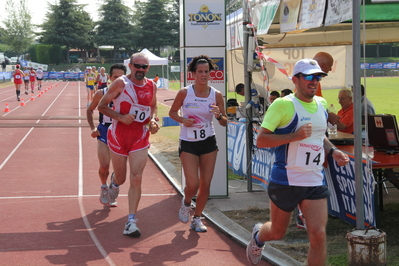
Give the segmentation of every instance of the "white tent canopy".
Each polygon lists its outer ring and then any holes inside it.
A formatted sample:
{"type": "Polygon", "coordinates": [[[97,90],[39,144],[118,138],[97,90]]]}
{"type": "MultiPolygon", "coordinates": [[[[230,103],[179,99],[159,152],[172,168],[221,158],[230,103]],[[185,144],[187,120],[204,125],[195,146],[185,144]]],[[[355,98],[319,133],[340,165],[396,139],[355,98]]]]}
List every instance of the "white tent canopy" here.
{"type": "MultiPolygon", "coordinates": [[[[152,65],[168,65],[168,59],[166,58],[162,58],[157,56],[147,49],[145,48],[140,52],[146,54],[149,59],[149,64],[152,65]]],[[[124,64],[127,65],[128,65],[130,58],[125,60],[124,59],[124,64]]]]}
{"type": "MultiPolygon", "coordinates": [[[[163,66],[165,65],[168,66],[168,59],[166,58],[162,58],[157,56],[147,49],[145,48],[140,52],[146,54],[149,59],[149,62],[150,66],[153,65],[161,65],[162,67],[162,76],[160,77],[165,77],[164,74],[164,70],[163,66]]],[[[124,65],[128,66],[130,59],[130,58],[124,60],[124,65]]],[[[129,67],[127,73],[128,75],[130,72],[129,67]]],[[[167,70],[167,76],[168,76],[169,72],[167,70]]],[[[167,79],[168,81],[169,77],[167,77],[167,79]]]]}

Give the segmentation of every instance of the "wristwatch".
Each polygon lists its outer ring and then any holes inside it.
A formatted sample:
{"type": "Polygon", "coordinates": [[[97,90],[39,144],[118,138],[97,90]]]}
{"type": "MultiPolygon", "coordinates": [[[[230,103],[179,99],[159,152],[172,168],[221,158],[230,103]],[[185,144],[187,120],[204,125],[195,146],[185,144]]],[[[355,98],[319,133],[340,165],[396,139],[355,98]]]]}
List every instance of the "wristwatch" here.
{"type": "Polygon", "coordinates": [[[221,120],[223,116],[222,113],[219,113],[219,117],[215,119],[220,120],[221,120]]]}
{"type": "Polygon", "coordinates": [[[339,149],[336,147],[332,147],[329,152],[329,154],[331,157],[333,153],[336,149],[337,150],[339,149]]]}

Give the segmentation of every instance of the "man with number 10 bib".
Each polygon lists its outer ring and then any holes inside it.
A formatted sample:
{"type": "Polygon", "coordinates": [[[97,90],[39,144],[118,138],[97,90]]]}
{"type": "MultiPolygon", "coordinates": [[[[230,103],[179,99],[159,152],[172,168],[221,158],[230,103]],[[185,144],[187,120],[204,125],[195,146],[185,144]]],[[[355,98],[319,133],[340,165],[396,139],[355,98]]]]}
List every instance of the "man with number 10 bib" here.
{"type": "Polygon", "coordinates": [[[156,121],[157,106],[156,93],[157,89],[152,80],[146,78],[145,75],[149,69],[149,59],[144,53],[136,53],[131,56],[129,66],[131,74],[119,78],[112,83],[98,106],[99,111],[105,115],[112,118],[112,124],[109,128],[107,138],[108,144],[111,151],[111,160],[114,168],[109,187],[109,193],[111,200],[115,200],[119,192],[119,186],[123,184],[126,180],[127,161],[129,160],[130,172],[130,185],[128,194],[129,210],[128,219],[122,234],[134,237],[139,237],[141,233],[136,224],[138,220],[136,216],[139,202],[141,197],[141,187],[143,171],[147,161],[149,142],[149,134],[156,134],[160,127],[156,121]],[[108,105],[112,100],[114,105],[112,110],[108,105]]]}
{"type": "Polygon", "coordinates": [[[296,88],[295,93],[275,100],[270,106],[264,118],[257,140],[257,147],[275,147],[276,160],[272,169],[268,192],[270,199],[270,213],[271,221],[264,224],[259,223],[254,226],[251,240],[247,247],[247,258],[253,264],[258,264],[261,259],[265,241],[277,240],[284,237],[291,218],[291,213],[298,204],[306,218],[307,231],[310,244],[307,265],[324,265],[327,253],[326,244],[327,204],[327,197],[330,195],[323,176],[323,163],[328,152],[340,167],[349,162],[348,156],[334,147],[325,135],[327,124],[326,100],[315,95],[320,81],[326,74],[314,59],[303,59],[295,63],[292,80],[296,88]]]}

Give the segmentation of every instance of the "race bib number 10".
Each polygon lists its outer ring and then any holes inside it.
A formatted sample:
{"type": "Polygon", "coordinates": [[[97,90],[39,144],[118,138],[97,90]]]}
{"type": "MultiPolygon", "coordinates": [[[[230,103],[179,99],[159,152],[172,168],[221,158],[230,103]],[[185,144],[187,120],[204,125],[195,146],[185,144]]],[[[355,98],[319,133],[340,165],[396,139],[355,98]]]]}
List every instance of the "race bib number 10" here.
{"type": "Polygon", "coordinates": [[[143,122],[149,118],[151,114],[151,108],[148,106],[146,106],[134,103],[131,108],[131,113],[136,115],[135,120],[133,121],[139,122],[143,122]]]}

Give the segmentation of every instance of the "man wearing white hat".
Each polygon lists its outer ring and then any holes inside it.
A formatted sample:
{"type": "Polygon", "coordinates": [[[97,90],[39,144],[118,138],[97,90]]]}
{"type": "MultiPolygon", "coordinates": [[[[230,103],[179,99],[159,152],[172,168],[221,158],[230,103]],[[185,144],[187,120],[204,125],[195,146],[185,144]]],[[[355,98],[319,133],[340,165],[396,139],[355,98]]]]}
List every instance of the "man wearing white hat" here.
{"type": "Polygon", "coordinates": [[[298,204],[306,218],[307,231],[310,244],[308,255],[308,265],[324,265],[326,258],[327,251],[326,247],[327,199],[329,192],[323,176],[323,162],[328,153],[340,167],[349,162],[348,156],[334,147],[325,135],[327,124],[327,114],[326,110],[327,102],[323,98],[315,96],[319,82],[326,74],[314,59],[302,59],[295,64],[292,80],[296,88],[295,93],[275,100],[266,113],[257,140],[258,148],[269,147],[275,147],[275,162],[272,169],[268,192],[270,199],[270,214],[271,220],[263,224],[259,223],[254,226],[251,240],[247,247],[247,258],[253,264],[258,264],[262,257],[262,251],[266,241],[282,239],[290,222],[292,212],[298,204]]]}

